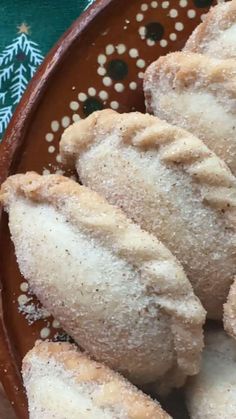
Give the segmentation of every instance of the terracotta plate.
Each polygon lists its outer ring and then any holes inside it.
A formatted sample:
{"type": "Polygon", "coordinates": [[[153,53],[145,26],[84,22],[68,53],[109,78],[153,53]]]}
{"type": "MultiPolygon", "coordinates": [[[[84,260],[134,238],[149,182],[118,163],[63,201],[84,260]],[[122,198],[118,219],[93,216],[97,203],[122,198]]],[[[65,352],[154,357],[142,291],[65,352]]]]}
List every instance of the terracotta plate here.
{"type": "MultiPolygon", "coordinates": [[[[95,110],[110,107],[121,112],[136,110],[144,111],[144,103],[142,91],[142,81],[143,73],[148,64],[159,56],[182,48],[185,42],[202,17],[215,2],[210,0],[173,0],[169,1],[135,0],[101,0],[96,2],[81,18],[77,20],[48,56],[32,81],[16,112],[0,147],[0,178],[2,182],[9,174],[34,170],[40,173],[59,172],[63,173],[58,154],[58,143],[63,130],[73,121],[83,118],[95,110]]],[[[12,401],[19,418],[27,418],[26,407],[20,376],[21,360],[25,353],[33,346],[36,339],[56,336],[63,338],[56,322],[40,309],[40,305],[27,291],[27,285],[19,272],[7,225],[7,217],[3,213],[0,226],[1,230],[0,240],[1,250],[1,273],[2,289],[1,293],[0,356],[0,371],[7,394],[12,401]]]]}

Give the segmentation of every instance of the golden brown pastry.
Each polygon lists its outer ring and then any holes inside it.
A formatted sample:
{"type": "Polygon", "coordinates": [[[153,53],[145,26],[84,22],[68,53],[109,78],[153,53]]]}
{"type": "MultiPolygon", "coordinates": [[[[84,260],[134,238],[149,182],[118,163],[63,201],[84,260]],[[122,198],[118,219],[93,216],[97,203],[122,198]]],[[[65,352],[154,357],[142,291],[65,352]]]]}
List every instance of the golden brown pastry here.
{"type": "Polygon", "coordinates": [[[92,357],[119,371],[139,385],[157,381],[162,389],[183,384],[186,375],[197,374],[202,346],[202,325],[204,321],[205,313],[179,263],[166,247],[155,238],[135,225],[118,209],[110,205],[99,195],[69,179],[58,175],[41,176],[34,173],[9,177],[1,187],[1,200],[9,214],[9,226],[20,270],[29,283],[30,287],[42,303],[55,317],[80,346],[90,353],[92,357]]]}
{"type": "Polygon", "coordinates": [[[228,164],[234,174],[236,173],[236,69],[235,60],[218,60],[207,57],[203,55],[180,52],[173,53],[161,58],[149,66],[146,72],[145,77],[144,88],[146,99],[147,111],[157,116],[190,131],[192,133],[197,136],[221,158],[228,164]]]}
{"type": "Polygon", "coordinates": [[[204,349],[201,369],[199,374],[195,377],[190,379],[186,387],[187,403],[191,419],[232,419],[236,417],[236,342],[225,334],[222,329],[206,332],[206,348],[204,349]]]}
{"type": "Polygon", "coordinates": [[[63,160],[69,164],[76,167],[82,183],[92,188],[106,197],[110,203],[118,205],[131,218],[143,228],[157,236],[177,257],[183,265],[196,293],[207,310],[210,318],[222,318],[222,307],[226,299],[236,271],[235,224],[236,180],[225,164],[198,139],[189,133],[147,114],[133,113],[121,115],[111,110],[105,110],[93,114],[85,120],[75,123],[64,132],[60,146],[63,160]]]}
{"type": "Polygon", "coordinates": [[[76,347],[67,343],[59,343],[45,342],[37,344],[24,358],[22,371],[29,404],[29,419],[145,419],[170,419],[170,416],[161,409],[160,405],[149,398],[118,374],[103,365],[92,360],[85,354],[81,353],[76,347]]]}
{"type": "Polygon", "coordinates": [[[224,2],[210,9],[209,13],[205,16],[204,20],[195,30],[188,40],[184,49],[184,51],[201,53],[213,57],[223,59],[232,58],[236,59],[236,0],[224,2]]]}

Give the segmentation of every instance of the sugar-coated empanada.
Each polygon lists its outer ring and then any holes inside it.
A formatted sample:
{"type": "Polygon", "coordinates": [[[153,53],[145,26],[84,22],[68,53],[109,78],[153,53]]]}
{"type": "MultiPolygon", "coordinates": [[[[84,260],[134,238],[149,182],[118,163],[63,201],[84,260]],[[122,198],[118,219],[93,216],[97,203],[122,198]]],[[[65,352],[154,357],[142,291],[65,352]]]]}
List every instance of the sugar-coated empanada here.
{"type": "Polygon", "coordinates": [[[206,346],[203,352],[203,358],[200,372],[196,377],[192,377],[186,386],[187,404],[191,419],[231,419],[236,418],[236,342],[225,334],[222,330],[213,330],[206,333],[206,346]]]}
{"type": "Polygon", "coordinates": [[[56,175],[41,176],[33,173],[22,175],[16,175],[7,179],[1,189],[1,200],[9,214],[9,226],[20,270],[41,302],[60,322],[66,331],[74,338],[76,342],[96,359],[121,372],[135,383],[140,385],[157,381],[166,388],[182,384],[186,376],[197,373],[202,345],[202,325],[204,321],[205,313],[199,301],[195,296],[180,264],[167,248],[155,238],[130,221],[120,210],[110,205],[96,193],[70,179],[56,175]]]}
{"type": "Polygon", "coordinates": [[[235,60],[218,60],[210,58],[200,54],[192,54],[177,51],[159,59],[150,65],[146,72],[144,86],[147,110],[155,115],[181,127],[188,130],[192,133],[200,138],[220,157],[228,164],[234,174],[236,174],[236,69],[235,60]]]}
{"type": "Polygon", "coordinates": [[[223,303],[225,302],[236,271],[235,213],[236,199],[236,180],[226,165],[197,138],[185,131],[147,114],[133,113],[121,115],[111,110],[106,110],[92,114],[86,119],[69,127],[64,133],[60,144],[63,161],[76,166],[81,182],[102,194],[112,203],[118,205],[131,218],[145,229],[154,234],[176,255],[183,265],[196,293],[207,310],[210,318],[221,318],[223,303]]]}
{"type": "Polygon", "coordinates": [[[28,399],[29,409],[29,419],[135,419],[170,419],[169,415],[163,411],[159,404],[140,391],[118,374],[103,365],[92,360],[86,355],[77,350],[75,346],[65,343],[43,342],[36,345],[24,358],[22,370],[24,383],[28,399]]]}
{"type": "Polygon", "coordinates": [[[194,31],[187,42],[184,50],[191,52],[195,52],[221,59],[236,58],[236,0],[231,0],[220,4],[210,9],[209,13],[205,16],[204,20],[194,31]]]}

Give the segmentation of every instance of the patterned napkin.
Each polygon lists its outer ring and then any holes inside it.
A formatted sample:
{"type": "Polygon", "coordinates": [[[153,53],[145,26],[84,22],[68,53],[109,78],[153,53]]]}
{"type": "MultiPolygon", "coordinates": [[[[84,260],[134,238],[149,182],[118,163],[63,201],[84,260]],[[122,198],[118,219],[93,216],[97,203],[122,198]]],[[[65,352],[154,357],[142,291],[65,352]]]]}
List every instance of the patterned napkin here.
{"type": "Polygon", "coordinates": [[[30,80],[48,52],[62,34],[71,24],[94,0],[70,0],[66,2],[58,0],[1,0],[0,3],[0,107],[0,141],[16,107],[30,80]]]}

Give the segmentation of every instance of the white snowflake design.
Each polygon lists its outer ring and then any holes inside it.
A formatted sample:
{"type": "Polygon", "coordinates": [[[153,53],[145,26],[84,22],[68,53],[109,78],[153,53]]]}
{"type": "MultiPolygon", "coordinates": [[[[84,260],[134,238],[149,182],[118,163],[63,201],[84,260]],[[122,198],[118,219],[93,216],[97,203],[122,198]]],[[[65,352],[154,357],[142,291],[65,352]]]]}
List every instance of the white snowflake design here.
{"type": "Polygon", "coordinates": [[[34,74],[38,66],[40,65],[44,58],[37,44],[30,39],[28,33],[29,28],[23,23],[19,28],[19,35],[7,46],[5,48],[0,55],[0,138],[1,138],[11,118],[15,107],[19,102],[26,88],[28,83],[34,74]]]}
{"type": "Polygon", "coordinates": [[[86,11],[88,8],[89,7],[93,4],[95,0],[89,0],[87,5],[85,9],[86,11]]]}

